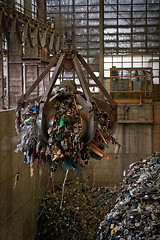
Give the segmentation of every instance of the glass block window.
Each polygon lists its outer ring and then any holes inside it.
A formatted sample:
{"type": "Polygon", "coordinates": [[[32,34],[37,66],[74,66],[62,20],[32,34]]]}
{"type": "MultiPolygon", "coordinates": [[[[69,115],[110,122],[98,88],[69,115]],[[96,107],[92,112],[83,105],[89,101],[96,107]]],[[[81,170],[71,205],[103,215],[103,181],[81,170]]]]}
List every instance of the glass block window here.
{"type": "Polygon", "coordinates": [[[155,53],[159,52],[159,11],[160,7],[159,0],[114,0],[116,1],[105,0],[104,3],[104,54],[114,54],[137,53],[155,53]]]}
{"type": "MultiPolygon", "coordinates": [[[[153,70],[153,83],[159,83],[159,35],[159,17],[160,7],[159,0],[103,0],[104,8],[103,7],[104,24],[104,32],[103,30],[104,39],[103,44],[104,48],[104,77],[110,79],[110,68],[115,66],[118,68],[144,68],[151,67],[153,70]],[[145,59],[148,55],[149,60],[145,59]]],[[[71,35],[74,33],[73,38],[73,46],[84,58],[96,75],[99,77],[99,40],[100,8],[100,0],[90,1],[92,0],[46,0],[47,10],[47,18],[49,19],[53,17],[56,21],[56,27],[58,31],[60,30],[62,37],[66,31],[71,35]]],[[[91,79],[86,72],[86,77],[89,83],[91,79]]],[[[61,42],[61,48],[64,49],[64,39],[61,42]]],[[[76,81],[79,82],[75,74],[74,76],[76,81]]],[[[92,86],[92,92],[94,89],[92,86]]]]}
{"type": "MultiPolygon", "coordinates": [[[[81,0],[77,1],[73,0],[46,0],[47,10],[47,19],[55,18],[55,25],[56,29],[63,37],[61,40],[61,47],[62,49],[66,48],[65,42],[65,38],[64,38],[66,32],[68,33],[68,37],[72,37],[72,45],[73,49],[77,50],[82,56],[89,65],[94,73],[99,77],[99,0],[92,1],[88,0],[81,0]]],[[[75,83],[80,83],[75,73],[69,74],[64,74],[62,79],[75,79],[75,83]]],[[[95,85],[96,84],[92,84],[90,90],[94,92],[98,91],[95,85]]],[[[85,70],[85,75],[88,82],[92,80],[85,70]]]]}
{"type": "Polygon", "coordinates": [[[15,6],[16,10],[18,10],[20,12],[24,13],[24,0],[16,0],[15,2],[15,6]]]}
{"type": "Polygon", "coordinates": [[[37,17],[37,0],[31,0],[32,2],[31,1],[32,7],[32,18],[36,19],[37,17]]]}

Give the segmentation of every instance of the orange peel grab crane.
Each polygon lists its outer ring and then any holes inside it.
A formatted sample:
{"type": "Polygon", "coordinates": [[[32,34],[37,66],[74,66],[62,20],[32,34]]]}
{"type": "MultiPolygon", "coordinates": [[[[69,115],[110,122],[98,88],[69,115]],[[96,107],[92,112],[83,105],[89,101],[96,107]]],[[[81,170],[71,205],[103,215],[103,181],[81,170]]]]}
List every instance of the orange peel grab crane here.
{"type": "Polygon", "coordinates": [[[110,122],[110,127],[113,131],[115,128],[117,120],[117,104],[98,79],[85,61],[82,56],[75,51],[71,51],[69,47],[67,50],[59,52],[51,61],[45,69],[36,80],[29,88],[26,93],[21,96],[17,103],[17,108],[18,112],[30,103],[32,103],[36,100],[38,100],[40,104],[40,112],[38,122],[39,129],[44,140],[47,141],[47,130],[54,114],[53,106],[56,102],[56,95],[57,94],[53,95],[52,91],[55,85],[57,79],[59,75],[62,71],[76,71],[78,77],[82,88],[83,89],[83,93],[76,92],[76,91],[76,85],[74,81],[63,80],[59,87],[68,89],[69,94],[75,92],[77,93],[75,95],[76,104],[81,105],[80,113],[82,126],[82,139],[85,145],[86,144],[90,143],[94,138],[97,127],[96,116],[95,118],[97,109],[104,111],[107,115],[110,122]],[[55,65],[55,69],[53,75],[50,80],[49,84],[46,90],[43,95],[35,99],[29,99],[30,95],[40,82],[50,70],[55,65]],[[93,79],[97,86],[103,94],[105,101],[103,101],[93,96],[90,91],[88,82],[86,80],[82,67],[82,65],[92,79],[93,79]]]}

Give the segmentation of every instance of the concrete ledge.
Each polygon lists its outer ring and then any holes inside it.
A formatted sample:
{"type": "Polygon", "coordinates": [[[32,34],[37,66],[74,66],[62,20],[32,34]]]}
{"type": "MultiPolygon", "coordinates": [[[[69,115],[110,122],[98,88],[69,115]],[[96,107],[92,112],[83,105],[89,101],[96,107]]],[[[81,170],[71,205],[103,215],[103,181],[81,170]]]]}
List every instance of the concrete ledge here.
{"type": "Polygon", "coordinates": [[[131,120],[118,120],[118,123],[125,124],[153,124],[153,120],[144,121],[140,121],[139,119],[139,121],[131,120]]]}

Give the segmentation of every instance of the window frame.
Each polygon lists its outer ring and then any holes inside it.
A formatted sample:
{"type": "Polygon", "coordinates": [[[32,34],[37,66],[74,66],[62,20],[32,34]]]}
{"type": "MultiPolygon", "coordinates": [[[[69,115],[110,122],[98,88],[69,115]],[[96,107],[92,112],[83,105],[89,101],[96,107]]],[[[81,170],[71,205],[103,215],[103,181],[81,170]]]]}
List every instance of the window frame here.
{"type": "MultiPolygon", "coordinates": [[[[138,96],[141,98],[151,98],[152,96],[153,83],[152,78],[152,68],[148,67],[150,68],[110,68],[110,92],[113,97],[114,93],[125,93],[129,95],[129,94],[131,95],[133,93],[137,93],[137,97],[138,96]],[[112,90],[113,84],[113,80],[114,78],[119,79],[129,79],[129,91],[125,90],[118,90],[116,91],[112,90]],[[133,90],[133,78],[144,78],[144,90],[133,90]],[[132,71],[150,71],[150,74],[148,75],[132,75],[132,71]],[[123,76],[125,75],[121,74],[123,75],[113,75],[113,71],[117,70],[120,72],[125,71],[130,71],[128,72],[131,74],[123,76]],[[150,78],[150,90],[147,90],[147,78],[150,78]],[[146,97],[147,95],[151,97],[146,97]]],[[[118,97],[117,99],[119,99],[118,97]]]]}

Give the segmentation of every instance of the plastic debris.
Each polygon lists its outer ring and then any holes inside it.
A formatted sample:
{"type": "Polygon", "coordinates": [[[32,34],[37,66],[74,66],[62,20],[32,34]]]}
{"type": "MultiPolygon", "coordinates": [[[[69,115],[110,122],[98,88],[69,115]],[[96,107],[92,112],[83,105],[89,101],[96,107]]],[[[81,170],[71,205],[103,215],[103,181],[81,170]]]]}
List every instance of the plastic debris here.
{"type": "Polygon", "coordinates": [[[118,194],[119,197],[116,199],[114,207],[105,217],[103,222],[101,222],[97,232],[97,240],[114,239],[127,239],[133,240],[137,239],[152,240],[156,240],[160,238],[160,153],[156,153],[144,160],[131,164],[128,171],[125,175],[123,181],[122,187],[118,194]]]}
{"type": "Polygon", "coordinates": [[[43,140],[41,136],[40,131],[37,124],[39,115],[39,103],[30,104],[26,107],[21,110],[21,113],[17,112],[16,116],[16,125],[20,126],[18,130],[20,137],[20,142],[17,146],[16,152],[20,151],[24,153],[24,162],[30,164],[31,176],[32,178],[34,174],[34,162],[37,161],[37,166],[43,169],[46,163],[47,163],[51,172],[55,172],[59,164],[64,163],[66,169],[76,168],[79,175],[81,175],[83,167],[87,164],[90,157],[95,158],[99,160],[103,157],[109,159],[108,155],[105,153],[105,149],[110,141],[115,144],[118,144],[112,136],[109,126],[109,120],[107,116],[104,112],[97,110],[96,115],[97,120],[98,124],[97,130],[94,138],[91,143],[85,145],[81,137],[82,131],[81,116],[79,110],[82,106],[76,104],[74,93],[70,95],[66,94],[64,90],[59,90],[56,95],[57,100],[53,108],[55,110],[55,114],[53,116],[53,121],[50,127],[48,127],[48,135],[47,142],[43,140]]]}

